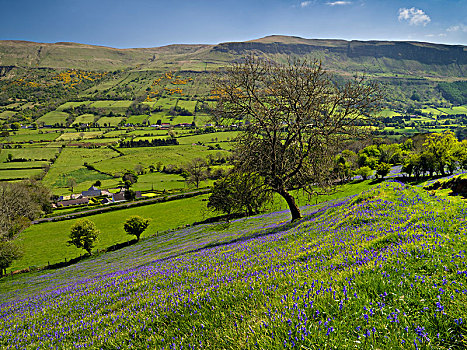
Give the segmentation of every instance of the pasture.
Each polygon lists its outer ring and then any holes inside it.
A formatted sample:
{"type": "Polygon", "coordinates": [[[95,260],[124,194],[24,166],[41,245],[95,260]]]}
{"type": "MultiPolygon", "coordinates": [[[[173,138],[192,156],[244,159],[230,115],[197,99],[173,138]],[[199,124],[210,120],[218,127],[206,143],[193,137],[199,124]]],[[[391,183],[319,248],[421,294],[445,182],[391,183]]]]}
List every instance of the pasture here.
{"type": "Polygon", "coordinates": [[[97,117],[96,117],[92,114],[85,114],[78,116],[74,121],[72,125],[90,124],[94,122],[97,117]]]}
{"type": "Polygon", "coordinates": [[[57,111],[52,111],[47,113],[38,119],[37,118],[37,123],[43,123],[46,125],[51,125],[60,124],[65,125],[68,117],[68,113],[57,111]]]}
{"type": "Polygon", "coordinates": [[[123,117],[101,117],[97,122],[98,125],[102,127],[102,126],[106,126],[113,127],[120,125],[118,124],[126,118],[123,117]]]}
{"type": "MultiPolygon", "coordinates": [[[[141,237],[148,237],[159,231],[164,231],[205,219],[211,215],[204,208],[203,201],[207,196],[203,195],[195,197],[120,210],[90,216],[86,217],[93,221],[101,232],[99,239],[96,245],[96,249],[104,249],[112,245],[132,240],[134,236],[127,235],[123,228],[124,220],[133,215],[139,215],[152,220],[149,227],[141,237]]],[[[25,268],[29,266],[44,266],[80,256],[83,251],[67,244],[70,228],[78,219],[55,222],[49,222],[31,226],[20,234],[20,241],[25,253],[23,258],[14,262],[9,271],[25,268]]]]}

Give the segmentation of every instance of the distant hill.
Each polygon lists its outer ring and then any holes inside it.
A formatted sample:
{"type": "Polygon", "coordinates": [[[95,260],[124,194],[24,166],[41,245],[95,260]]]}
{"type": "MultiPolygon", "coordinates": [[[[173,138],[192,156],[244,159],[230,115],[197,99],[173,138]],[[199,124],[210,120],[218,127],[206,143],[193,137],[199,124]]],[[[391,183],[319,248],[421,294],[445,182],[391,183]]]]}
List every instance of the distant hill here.
{"type": "Polygon", "coordinates": [[[306,39],[297,37],[273,35],[250,41],[221,43],[217,45],[171,45],[162,47],[122,49],[73,43],[38,43],[22,41],[0,41],[0,72],[8,70],[8,67],[21,67],[74,68],[90,70],[114,70],[127,68],[152,69],[170,69],[194,71],[210,70],[237,60],[248,53],[252,53],[283,61],[289,56],[296,56],[321,59],[327,68],[343,73],[364,72],[368,74],[384,77],[392,77],[399,75],[410,77],[427,77],[440,79],[467,78],[467,47],[460,45],[446,45],[418,42],[373,41],[306,39]]]}

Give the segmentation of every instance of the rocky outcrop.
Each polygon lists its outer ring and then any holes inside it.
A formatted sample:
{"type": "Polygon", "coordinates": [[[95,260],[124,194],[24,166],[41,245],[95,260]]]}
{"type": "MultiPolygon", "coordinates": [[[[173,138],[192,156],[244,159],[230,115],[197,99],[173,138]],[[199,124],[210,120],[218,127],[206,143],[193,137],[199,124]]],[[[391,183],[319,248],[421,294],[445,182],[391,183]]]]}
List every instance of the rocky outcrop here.
{"type": "Polygon", "coordinates": [[[425,64],[449,65],[454,63],[463,65],[467,63],[467,47],[460,45],[447,45],[413,42],[375,41],[312,40],[309,40],[309,44],[301,43],[286,43],[276,42],[272,43],[250,42],[240,42],[224,43],[214,46],[213,51],[238,54],[244,54],[250,51],[257,51],[269,54],[301,55],[319,51],[324,51],[337,54],[352,59],[369,57],[376,58],[389,58],[397,60],[413,60],[425,64]]]}

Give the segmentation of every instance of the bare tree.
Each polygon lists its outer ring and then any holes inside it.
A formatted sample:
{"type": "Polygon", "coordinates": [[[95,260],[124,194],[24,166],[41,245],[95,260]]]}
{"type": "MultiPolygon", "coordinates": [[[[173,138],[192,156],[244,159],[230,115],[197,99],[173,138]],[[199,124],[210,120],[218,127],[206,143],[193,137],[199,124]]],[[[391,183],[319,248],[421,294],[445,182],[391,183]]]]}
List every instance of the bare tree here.
{"type": "Polygon", "coordinates": [[[327,188],[332,184],[331,170],[333,160],[341,142],[365,133],[369,129],[364,127],[366,118],[377,108],[380,97],[378,90],[373,84],[366,84],[363,78],[356,78],[342,85],[336,84],[318,61],[309,62],[297,60],[291,61],[287,64],[279,64],[263,59],[250,57],[242,62],[227,68],[225,76],[217,81],[214,88],[219,100],[215,114],[216,122],[221,123],[241,122],[245,125],[244,130],[236,140],[235,155],[235,166],[241,173],[255,173],[264,179],[266,188],[281,195],[286,201],[290,209],[293,221],[301,218],[301,213],[290,190],[301,189],[310,191],[327,188]]]}
{"type": "Polygon", "coordinates": [[[198,189],[201,182],[206,179],[207,164],[205,160],[201,158],[196,158],[186,165],[184,170],[187,172],[186,182],[190,185],[194,185],[198,189]]]}

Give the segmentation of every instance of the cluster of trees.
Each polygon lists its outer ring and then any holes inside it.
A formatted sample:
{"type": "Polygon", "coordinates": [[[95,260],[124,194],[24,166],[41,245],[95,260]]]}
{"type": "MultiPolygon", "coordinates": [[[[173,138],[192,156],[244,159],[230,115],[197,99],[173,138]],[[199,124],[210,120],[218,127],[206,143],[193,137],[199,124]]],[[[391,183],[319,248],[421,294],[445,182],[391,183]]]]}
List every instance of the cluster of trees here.
{"type": "Polygon", "coordinates": [[[384,177],[388,174],[392,166],[400,165],[403,175],[419,177],[425,175],[433,176],[451,174],[457,169],[467,169],[467,141],[460,142],[452,132],[448,131],[443,133],[436,133],[419,135],[402,143],[385,144],[383,143],[370,145],[362,149],[357,153],[350,150],[345,150],[335,158],[334,172],[341,181],[348,181],[356,175],[360,175],[364,179],[366,179],[375,173],[377,176],[384,177]]]}
{"type": "Polygon", "coordinates": [[[179,106],[175,106],[169,110],[168,114],[172,116],[193,116],[193,113],[186,109],[179,106]]]}
{"type": "Polygon", "coordinates": [[[135,101],[129,106],[129,107],[126,112],[127,117],[128,116],[133,115],[143,115],[150,114],[151,110],[149,106],[139,102],[135,101]]]}
{"type": "Polygon", "coordinates": [[[176,138],[167,138],[165,139],[158,139],[146,140],[144,139],[136,141],[132,140],[128,141],[121,141],[119,145],[119,147],[124,148],[145,147],[152,147],[163,146],[176,145],[180,144],[176,138]]]}
{"type": "Polygon", "coordinates": [[[18,235],[26,228],[30,225],[31,221],[37,218],[44,213],[49,213],[52,211],[51,202],[51,194],[48,189],[37,182],[31,181],[25,181],[16,183],[0,183],[0,275],[2,275],[11,264],[15,260],[22,256],[22,251],[20,246],[17,241],[18,235]]]}
{"type": "MultiPolygon", "coordinates": [[[[80,219],[71,227],[69,236],[68,245],[72,245],[85,250],[90,255],[100,234],[100,231],[97,227],[94,222],[88,219],[80,219]]],[[[127,234],[136,236],[136,240],[139,241],[141,235],[147,228],[151,220],[143,218],[137,215],[135,215],[128,218],[124,223],[123,228],[127,234]]]]}
{"type": "Polygon", "coordinates": [[[444,82],[439,84],[439,88],[444,98],[453,103],[460,104],[467,104],[467,81],[458,81],[450,83],[444,82]]]}

